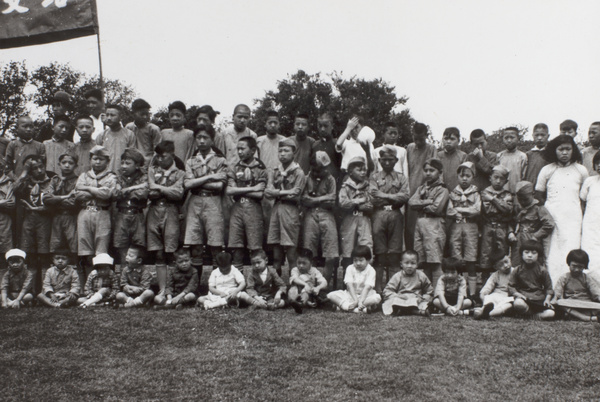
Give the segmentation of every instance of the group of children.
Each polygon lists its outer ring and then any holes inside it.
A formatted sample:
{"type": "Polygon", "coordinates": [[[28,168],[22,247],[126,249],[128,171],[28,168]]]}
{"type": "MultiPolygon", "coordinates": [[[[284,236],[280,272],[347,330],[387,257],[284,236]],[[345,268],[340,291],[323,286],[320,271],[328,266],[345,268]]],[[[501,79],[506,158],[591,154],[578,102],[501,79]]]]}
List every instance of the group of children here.
{"type": "MultiPolygon", "coordinates": [[[[18,119],[15,138],[6,147],[0,180],[0,217],[9,272],[23,284],[32,285],[38,300],[53,307],[79,303],[83,307],[113,300],[127,308],[151,303],[169,308],[195,302],[207,308],[242,303],[258,307],[278,308],[289,302],[296,310],[328,302],[345,311],[369,312],[379,305],[384,296],[383,312],[428,314],[432,308],[456,316],[478,304],[477,317],[507,312],[509,303],[518,312],[531,311],[548,319],[553,285],[543,265],[543,242],[554,230],[553,218],[534,196],[534,169],[541,169],[545,163],[518,151],[519,130],[512,127],[503,130],[505,150],[496,155],[486,150],[486,133],[474,129],[470,139],[475,148],[469,155],[459,150],[460,132],[452,127],[444,130],[442,151],[427,143],[428,128],[419,122],[413,126],[413,143],[405,149],[396,144],[400,132],[393,123],[387,124],[381,147],[373,148],[374,131],[353,117],[337,140],[333,138],[333,117],[326,113],[318,116],[318,141],[309,136],[309,116],[299,113],[294,120],[294,136],[281,137],[277,112],[268,113],[265,136],[259,137],[248,127],[251,111],[245,104],[235,107],[232,126],[217,133],[213,127],[216,112],[209,105],[198,109],[195,131],[184,128],[186,108],[179,100],[169,105],[170,128],[162,130],[150,122],[150,105],[140,98],[132,103],[133,122],[124,127],[121,122],[123,110],[119,105],[105,105],[101,132],[97,132],[98,116],[83,114],[70,119],[63,114],[54,115],[52,137],[41,144],[34,140],[33,122],[26,115],[18,119]],[[204,260],[209,260],[215,268],[208,279],[209,293],[197,299],[204,260]],[[290,268],[290,288],[280,279],[285,258],[290,268]],[[345,290],[337,290],[338,265],[343,266],[345,290]],[[26,259],[33,278],[21,272],[25,262],[11,264],[9,259],[26,259]],[[245,276],[240,272],[248,250],[252,268],[245,276]],[[311,265],[318,254],[324,258],[323,274],[311,265]],[[76,145],[67,140],[73,124],[80,140],[76,145]],[[269,268],[265,245],[273,252],[273,268],[269,268]],[[487,282],[478,293],[478,271],[487,282]],[[13,249],[11,227],[17,237],[20,249],[13,249]],[[142,263],[144,258],[154,264],[152,272],[142,263]],[[516,267],[509,282],[507,268],[516,267]],[[119,256],[116,265],[108,253],[119,256]]],[[[544,149],[548,139],[548,127],[540,123],[533,129],[537,148],[544,149]]],[[[103,102],[101,91],[85,94],[92,106],[103,102]]],[[[29,289],[9,305],[23,304],[29,289]]]]}

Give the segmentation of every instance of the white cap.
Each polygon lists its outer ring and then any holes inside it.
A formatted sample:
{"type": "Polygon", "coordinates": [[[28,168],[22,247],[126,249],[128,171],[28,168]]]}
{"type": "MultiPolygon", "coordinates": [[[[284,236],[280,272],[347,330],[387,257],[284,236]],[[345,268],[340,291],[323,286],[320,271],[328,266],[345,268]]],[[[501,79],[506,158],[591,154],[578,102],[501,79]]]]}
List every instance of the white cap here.
{"type": "Polygon", "coordinates": [[[104,264],[109,265],[113,265],[114,260],[110,255],[105,253],[103,253],[96,255],[93,259],[93,265],[99,265],[104,264]]]}
{"type": "Polygon", "coordinates": [[[7,260],[12,257],[20,257],[24,259],[26,258],[26,253],[23,251],[19,249],[12,249],[7,252],[6,252],[5,256],[6,260],[7,260]]]}
{"type": "Polygon", "coordinates": [[[360,131],[357,137],[357,141],[364,143],[368,143],[372,144],[376,137],[375,133],[371,128],[367,126],[363,126],[360,131]]]}

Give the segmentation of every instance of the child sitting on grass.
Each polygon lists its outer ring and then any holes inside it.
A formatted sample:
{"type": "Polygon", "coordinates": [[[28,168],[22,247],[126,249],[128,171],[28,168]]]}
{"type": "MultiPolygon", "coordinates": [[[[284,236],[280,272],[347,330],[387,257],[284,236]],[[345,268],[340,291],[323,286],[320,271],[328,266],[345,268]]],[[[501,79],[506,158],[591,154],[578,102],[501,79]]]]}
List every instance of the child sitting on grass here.
{"type": "Polygon", "coordinates": [[[515,268],[510,276],[508,285],[509,295],[515,297],[514,306],[515,312],[521,314],[533,314],[533,317],[542,320],[550,320],[554,318],[555,313],[551,306],[550,302],[554,294],[552,287],[552,282],[549,274],[546,268],[541,264],[543,257],[543,248],[541,244],[532,240],[526,240],[521,246],[520,250],[522,258],[523,264],[515,268]]]}
{"type": "Polygon", "coordinates": [[[234,266],[232,266],[232,255],[226,252],[222,252],[216,255],[216,262],[219,268],[212,271],[208,281],[209,289],[208,295],[198,298],[197,305],[207,310],[230,305],[238,306],[239,300],[243,300],[249,304],[253,304],[252,299],[243,291],[246,286],[246,282],[243,274],[234,266]]]}
{"type": "Polygon", "coordinates": [[[119,284],[118,279],[112,268],[114,260],[111,256],[105,253],[101,253],[93,258],[93,263],[94,269],[89,275],[85,284],[84,293],[84,297],[79,298],[77,301],[81,308],[86,308],[92,306],[100,305],[106,302],[110,302],[114,300],[119,288],[119,284]]]}
{"type": "Polygon", "coordinates": [[[252,270],[248,276],[246,292],[249,298],[244,298],[252,307],[257,308],[269,309],[271,310],[284,307],[285,303],[283,297],[286,293],[286,286],[284,282],[277,273],[276,269],[267,267],[267,256],[263,249],[253,252],[251,258],[252,270]]]}
{"type": "Polygon", "coordinates": [[[435,288],[433,304],[439,311],[451,316],[466,315],[471,315],[468,309],[472,307],[472,302],[467,297],[467,286],[466,281],[462,275],[458,275],[458,271],[462,269],[464,264],[463,261],[456,258],[450,257],[443,260],[442,268],[444,273],[440,278],[435,288]]]}
{"type": "Polygon", "coordinates": [[[154,298],[154,293],[150,288],[152,280],[152,274],[142,263],[142,251],[138,248],[130,247],[127,252],[125,258],[125,265],[122,269],[120,277],[120,291],[116,296],[116,301],[121,304],[126,308],[137,307],[142,306],[154,298]]]}
{"type": "Polygon", "coordinates": [[[3,308],[20,308],[26,303],[30,303],[34,300],[31,290],[33,278],[32,272],[28,270],[25,263],[26,253],[18,249],[10,249],[5,255],[8,266],[8,270],[3,276],[1,284],[1,299],[3,308]]]}
{"type": "Polygon", "coordinates": [[[490,262],[496,271],[490,276],[480,292],[480,298],[483,303],[483,308],[475,310],[474,319],[482,319],[490,317],[498,317],[506,314],[512,309],[514,298],[508,295],[508,284],[510,275],[512,271],[511,261],[507,254],[502,250],[498,250],[490,255],[490,262]]]}
{"type": "Polygon", "coordinates": [[[372,257],[371,249],[367,246],[357,245],[352,254],[353,263],[347,267],[344,279],[347,289],[345,290],[337,290],[329,293],[326,297],[342,311],[352,311],[358,313],[367,313],[373,310],[381,301],[381,296],[374,291],[376,274],[374,269],[369,263],[372,257]]]}
{"type": "Polygon", "coordinates": [[[189,249],[179,249],[174,253],[175,259],[175,267],[167,271],[166,284],[164,295],[159,293],[154,299],[155,305],[170,308],[182,309],[185,304],[189,305],[195,303],[197,298],[196,292],[198,287],[198,274],[196,269],[192,269],[191,262],[191,257],[189,249]]]}
{"type": "Polygon", "coordinates": [[[46,272],[43,283],[43,290],[37,297],[40,302],[48,306],[58,308],[71,306],[76,304],[78,296],[80,292],[80,286],[79,277],[75,266],[68,264],[68,251],[58,251],[54,253],[53,264],[46,272]]]}
{"type": "Polygon", "coordinates": [[[288,299],[291,305],[298,314],[302,313],[302,307],[307,306],[313,308],[320,304],[327,302],[327,296],[325,292],[327,288],[327,281],[316,267],[312,267],[313,253],[308,249],[301,249],[298,254],[296,267],[292,268],[290,278],[290,287],[288,293],[288,299]]]}
{"type": "Polygon", "coordinates": [[[428,278],[421,270],[417,270],[418,264],[418,253],[413,250],[406,250],[402,254],[400,263],[402,270],[393,275],[383,291],[384,301],[382,307],[383,315],[429,315],[428,307],[433,295],[433,288],[428,278]]]}
{"type": "Polygon", "coordinates": [[[554,287],[554,296],[551,303],[556,305],[560,312],[566,315],[582,321],[589,321],[598,322],[600,314],[600,303],[595,303],[599,305],[597,310],[587,309],[580,309],[573,307],[569,307],[567,302],[573,300],[582,300],[590,302],[600,302],[600,288],[597,283],[588,276],[583,270],[588,268],[589,262],[589,255],[583,250],[579,249],[570,251],[567,256],[566,261],[570,271],[559,278],[554,287]],[[555,304],[562,299],[563,303],[555,304]]]}

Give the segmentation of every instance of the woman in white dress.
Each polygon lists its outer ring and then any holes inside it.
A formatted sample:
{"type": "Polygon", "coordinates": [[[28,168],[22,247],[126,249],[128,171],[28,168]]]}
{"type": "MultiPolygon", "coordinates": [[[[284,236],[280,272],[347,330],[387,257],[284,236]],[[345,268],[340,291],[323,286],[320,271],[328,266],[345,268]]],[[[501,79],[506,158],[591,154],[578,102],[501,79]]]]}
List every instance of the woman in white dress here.
{"type": "Polygon", "coordinates": [[[547,267],[553,283],[568,270],[566,259],[568,252],[581,247],[582,206],[579,195],[583,182],[588,176],[588,170],[580,164],[581,154],[572,137],[565,135],[560,135],[549,142],[546,148],[546,159],[551,162],[540,171],[535,189],[539,197],[545,201],[545,206],[555,221],[555,228],[545,248],[547,267]]]}
{"type": "MultiPolygon", "coordinates": [[[[590,258],[590,262],[588,268],[596,278],[600,278],[600,184],[600,175],[589,176],[584,182],[580,194],[580,198],[585,204],[585,211],[583,219],[582,230],[581,248],[587,252],[590,258]]],[[[600,173],[600,151],[594,155],[592,165],[595,171],[600,173]]]]}

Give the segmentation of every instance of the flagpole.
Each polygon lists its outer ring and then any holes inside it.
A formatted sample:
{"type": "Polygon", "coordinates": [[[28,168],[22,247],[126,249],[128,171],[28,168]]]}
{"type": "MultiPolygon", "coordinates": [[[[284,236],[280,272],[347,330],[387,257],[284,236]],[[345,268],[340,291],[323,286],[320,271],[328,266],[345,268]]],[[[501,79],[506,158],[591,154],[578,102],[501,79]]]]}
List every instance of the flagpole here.
{"type": "Polygon", "coordinates": [[[98,57],[99,63],[99,77],[100,89],[103,90],[104,88],[103,78],[102,61],[101,51],[100,36],[99,29],[98,27],[97,36],[98,57]]]}

